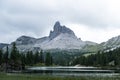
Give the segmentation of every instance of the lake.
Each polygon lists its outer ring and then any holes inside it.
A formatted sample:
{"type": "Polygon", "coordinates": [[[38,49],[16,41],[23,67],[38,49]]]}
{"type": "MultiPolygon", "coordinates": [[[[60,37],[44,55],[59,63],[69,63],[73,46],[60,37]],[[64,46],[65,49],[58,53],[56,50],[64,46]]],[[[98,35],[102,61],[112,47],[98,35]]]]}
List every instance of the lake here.
{"type": "Polygon", "coordinates": [[[31,73],[43,75],[47,75],[58,76],[108,76],[108,77],[112,76],[116,76],[120,75],[120,73],[119,73],[115,70],[111,70],[103,69],[96,67],[82,67],[70,66],[62,67],[64,66],[60,66],[58,67],[35,67],[27,68],[26,73],[31,73]]]}

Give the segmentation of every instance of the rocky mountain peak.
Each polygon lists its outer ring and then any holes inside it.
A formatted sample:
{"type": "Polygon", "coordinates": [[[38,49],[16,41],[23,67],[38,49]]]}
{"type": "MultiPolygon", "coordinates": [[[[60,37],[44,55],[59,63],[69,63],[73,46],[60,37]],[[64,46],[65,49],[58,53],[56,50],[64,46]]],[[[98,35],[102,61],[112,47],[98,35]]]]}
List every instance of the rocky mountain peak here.
{"type": "Polygon", "coordinates": [[[35,39],[35,38],[27,36],[24,36],[24,35],[20,37],[16,40],[18,41],[30,39],[35,39]]]}
{"type": "Polygon", "coordinates": [[[74,36],[75,36],[74,32],[70,29],[65,26],[61,26],[60,22],[58,21],[57,21],[54,26],[54,30],[52,31],[50,31],[50,33],[49,38],[52,39],[56,37],[62,33],[66,33],[71,35],[74,36]]]}
{"type": "Polygon", "coordinates": [[[35,42],[36,40],[36,39],[28,36],[24,36],[24,35],[20,37],[16,40],[16,44],[18,45],[21,44],[25,45],[26,44],[30,44],[35,42]]]}
{"type": "MultiPolygon", "coordinates": [[[[59,21],[57,21],[54,26],[53,29],[52,31],[51,29],[49,36],[40,38],[35,38],[27,36],[22,36],[16,39],[18,40],[15,41],[17,48],[18,46],[19,51],[23,51],[21,52],[28,51],[34,51],[38,50],[38,51],[42,49],[43,50],[47,50],[58,49],[63,50],[74,49],[78,49],[80,50],[84,48],[84,46],[89,45],[87,46],[92,45],[94,45],[94,43],[82,41],[82,40],[77,38],[72,30],[66,27],[67,26],[62,26],[59,21]]],[[[10,46],[10,48],[12,44],[11,42],[10,46]]],[[[84,51],[86,49],[85,47],[84,51]]]]}
{"type": "Polygon", "coordinates": [[[114,37],[108,40],[107,42],[103,43],[104,45],[102,46],[105,46],[107,48],[111,48],[115,47],[120,46],[120,35],[115,37],[114,37]]]}
{"type": "Polygon", "coordinates": [[[61,28],[61,26],[59,21],[57,21],[54,26],[54,30],[57,31],[59,31],[61,28]]]}

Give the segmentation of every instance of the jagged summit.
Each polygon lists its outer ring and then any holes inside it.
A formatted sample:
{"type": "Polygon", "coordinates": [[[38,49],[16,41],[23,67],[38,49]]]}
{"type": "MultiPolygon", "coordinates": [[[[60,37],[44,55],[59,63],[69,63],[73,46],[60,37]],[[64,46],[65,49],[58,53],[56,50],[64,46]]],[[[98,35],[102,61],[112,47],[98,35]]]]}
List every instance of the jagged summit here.
{"type": "MultiPolygon", "coordinates": [[[[75,36],[74,32],[70,29],[65,26],[62,26],[59,21],[57,21],[54,26],[52,32],[51,30],[49,36],[40,38],[36,38],[38,39],[32,37],[26,36],[22,36],[17,39],[16,40],[15,42],[19,50],[20,51],[24,51],[22,52],[26,51],[30,51],[41,50],[41,49],[44,50],[59,49],[65,50],[70,49],[77,49],[81,50],[83,49],[85,45],[96,45],[96,44],[88,42],[83,41],[75,36]]],[[[9,44],[12,45],[12,44],[13,43],[9,44]]]]}
{"type": "Polygon", "coordinates": [[[57,21],[54,26],[54,30],[57,31],[61,28],[61,25],[59,21],[57,21]]]}
{"type": "MultiPolygon", "coordinates": [[[[44,50],[79,50],[83,52],[91,52],[89,53],[93,52],[93,53],[98,51],[101,50],[108,51],[113,50],[119,47],[120,47],[120,35],[112,38],[110,39],[106,42],[99,44],[89,41],[83,41],[75,36],[74,32],[70,29],[65,26],[61,26],[60,22],[58,21],[54,24],[53,31],[50,31],[50,35],[46,37],[38,38],[37,39],[32,37],[26,36],[22,36],[16,39],[17,40],[13,42],[15,42],[17,47],[19,50],[19,51],[23,52],[28,51],[40,51],[41,49],[44,50]]],[[[5,49],[4,44],[0,44],[0,48],[3,48],[3,46],[5,51],[6,49],[6,47],[5,49]]],[[[8,45],[9,48],[13,47],[12,46],[12,43],[8,45]]]]}
{"type": "Polygon", "coordinates": [[[69,34],[73,36],[75,36],[74,32],[70,29],[65,26],[61,26],[60,22],[58,21],[57,21],[54,26],[54,30],[52,31],[50,31],[50,33],[49,38],[52,39],[56,37],[62,33],[64,34],[65,33],[69,34]]]}

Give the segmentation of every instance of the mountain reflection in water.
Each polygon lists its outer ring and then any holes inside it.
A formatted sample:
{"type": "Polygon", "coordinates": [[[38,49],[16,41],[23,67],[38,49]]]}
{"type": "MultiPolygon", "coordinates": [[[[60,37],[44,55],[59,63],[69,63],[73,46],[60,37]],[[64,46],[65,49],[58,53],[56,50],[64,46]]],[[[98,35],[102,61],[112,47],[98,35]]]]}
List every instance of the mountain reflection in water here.
{"type": "Polygon", "coordinates": [[[95,67],[80,67],[68,66],[64,67],[61,66],[57,67],[35,67],[27,68],[27,71],[25,72],[30,73],[35,73],[44,75],[48,75],[49,73],[49,75],[58,76],[115,76],[120,75],[120,74],[115,71],[117,70],[107,70],[95,67]]]}

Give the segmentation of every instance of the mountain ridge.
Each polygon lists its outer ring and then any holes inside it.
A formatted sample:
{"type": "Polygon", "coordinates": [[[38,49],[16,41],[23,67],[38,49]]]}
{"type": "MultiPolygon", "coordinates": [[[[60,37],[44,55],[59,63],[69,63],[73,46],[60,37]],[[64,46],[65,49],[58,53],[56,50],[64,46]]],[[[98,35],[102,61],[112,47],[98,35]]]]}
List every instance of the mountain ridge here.
{"type": "MultiPolygon", "coordinates": [[[[41,49],[44,50],[48,50],[52,49],[50,50],[57,49],[66,50],[66,49],[70,50],[68,49],[78,49],[82,51],[94,52],[100,50],[105,50],[117,47],[120,47],[120,36],[118,36],[114,37],[103,43],[98,44],[98,43],[93,42],[89,41],[82,41],[81,38],[77,38],[77,37],[73,31],[65,26],[61,26],[60,22],[58,21],[57,21],[54,26],[53,28],[54,29],[50,31],[49,36],[38,38],[31,37],[29,36],[24,36],[26,35],[21,36],[14,41],[16,44],[19,50],[24,52],[25,51],[37,50],[40,51],[41,49]]],[[[11,43],[9,46],[10,46],[13,44],[11,43]]]]}
{"type": "Polygon", "coordinates": [[[0,43],[0,49],[1,49],[9,45],[10,44],[4,43],[0,43]]]}
{"type": "MultiPolygon", "coordinates": [[[[96,45],[96,43],[88,41],[88,42],[80,40],[82,39],[77,38],[77,37],[73,31],[65,26],[62,26],[59,21],[57,21],[54,26],[53,29],[52,31],[51,29],[49,36],[44,37],[40,38],[35,38],[28,36],[26,36],[24,35],[16,39],[16,41],[14,41],[16,44],[19,50],[25,52],[23,51],[34,50],[42,50],[40,49],[44,50],[57,49],[65,50],[68,49],[68,50],[71,49],[81,49],[86,45],[96,45]]],[[[12,44],[13,43],[9,44],[12,45],[12,44]]]]}

